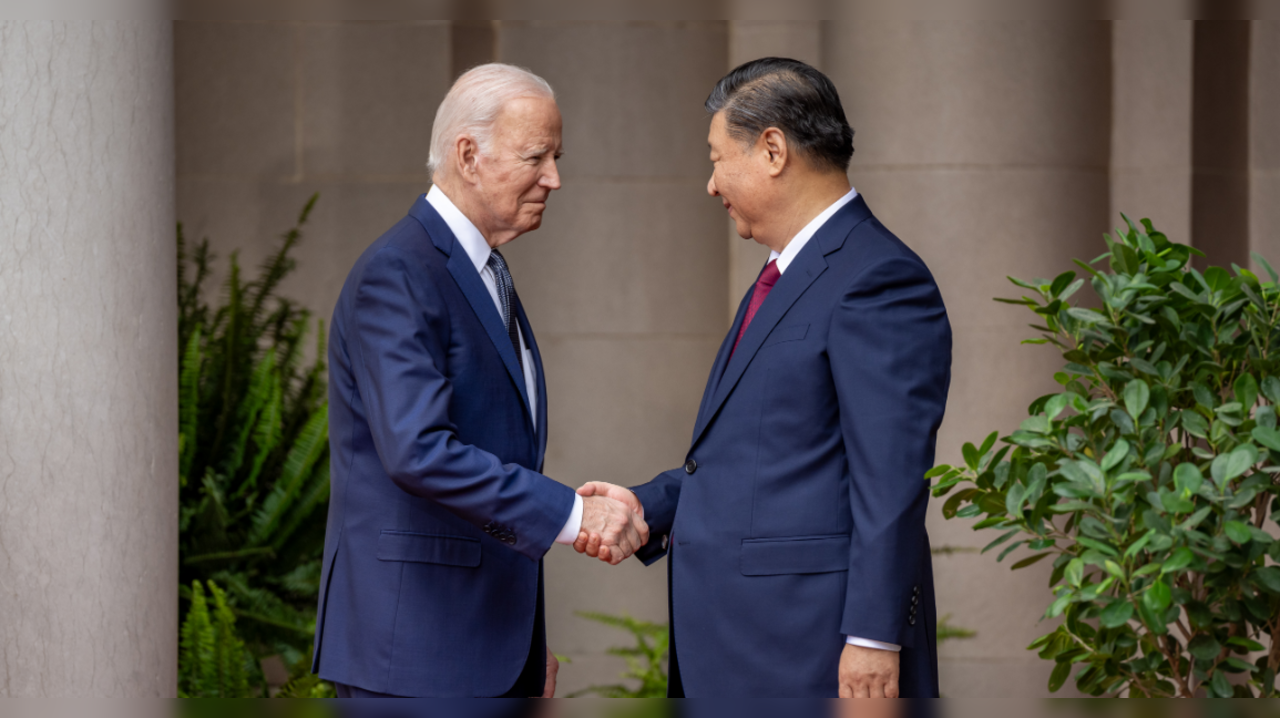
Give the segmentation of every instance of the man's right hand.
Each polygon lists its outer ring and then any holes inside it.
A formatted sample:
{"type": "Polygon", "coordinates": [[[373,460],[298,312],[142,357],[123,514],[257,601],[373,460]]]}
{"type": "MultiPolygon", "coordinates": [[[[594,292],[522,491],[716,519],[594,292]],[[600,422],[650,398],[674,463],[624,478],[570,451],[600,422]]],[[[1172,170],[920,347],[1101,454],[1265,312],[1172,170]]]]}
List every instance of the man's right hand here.
{"type": "Polygon", "coordinates": [[[649,541],[649,529],[643,518],[643,507],[631,492],[623,488],[599,482],[593,482],[579,489],[578,493],[583,497],[583,516],[579,538],[574,544],[575,550],[616,566],[649,541]]]}

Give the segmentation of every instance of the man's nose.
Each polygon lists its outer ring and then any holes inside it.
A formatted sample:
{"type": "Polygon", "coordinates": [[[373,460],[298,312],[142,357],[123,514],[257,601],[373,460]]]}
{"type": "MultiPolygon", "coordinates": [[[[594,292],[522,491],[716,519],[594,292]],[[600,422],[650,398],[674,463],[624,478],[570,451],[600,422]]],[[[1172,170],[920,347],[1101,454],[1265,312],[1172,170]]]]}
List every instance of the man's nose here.
{"type": "Polygon", "coordinates": [[[561,187],[561,183],[556,162],[556,160],[550,159],[548,168],[543,174],[540,184],[550,190],[556,190],[561,187]]]}

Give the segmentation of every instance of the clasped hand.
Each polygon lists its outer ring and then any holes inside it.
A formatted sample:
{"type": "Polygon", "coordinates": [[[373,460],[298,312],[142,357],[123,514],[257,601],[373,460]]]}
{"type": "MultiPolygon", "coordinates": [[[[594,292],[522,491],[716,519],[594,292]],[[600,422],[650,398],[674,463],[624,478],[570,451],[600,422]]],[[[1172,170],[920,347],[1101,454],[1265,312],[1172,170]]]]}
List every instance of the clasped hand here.
{"type": "Polygon", "coordinates": [[[638,498],[629,489],[604,482],[589,482],[578,489],[577,493],[583,497],[583,515],[579,536],[573,545],[576,551],[615,565],[626,559],[649,541],[649,529],[643,518],[644,510],[638,498]]]}

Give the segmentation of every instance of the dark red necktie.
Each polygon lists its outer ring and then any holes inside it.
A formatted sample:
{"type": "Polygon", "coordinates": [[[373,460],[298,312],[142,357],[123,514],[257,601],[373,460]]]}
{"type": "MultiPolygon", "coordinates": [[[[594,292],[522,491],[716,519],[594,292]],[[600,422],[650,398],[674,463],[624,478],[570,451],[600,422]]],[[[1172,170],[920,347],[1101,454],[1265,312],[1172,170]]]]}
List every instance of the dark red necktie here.
{"type": "Polygon", "coordinates": [[[771,260],[761,274],[755,283],[753,293],[731,354],[735,351],[750,323],[765,299],[779,279],[780,275],[776,260],[771,260]]]}

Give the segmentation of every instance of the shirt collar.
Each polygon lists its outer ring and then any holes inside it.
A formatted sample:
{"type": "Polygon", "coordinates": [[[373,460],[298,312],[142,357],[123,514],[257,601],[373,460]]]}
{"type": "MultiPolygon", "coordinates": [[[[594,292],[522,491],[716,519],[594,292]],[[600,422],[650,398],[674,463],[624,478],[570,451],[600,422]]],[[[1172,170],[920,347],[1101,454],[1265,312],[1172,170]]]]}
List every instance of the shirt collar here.
{"type": "Polygon", "coordinates": [[[478,272],[484,269],[493,251],[483,236],[475,226],[437,186],[433,185],[427,194],[426,199],[442,218],[454,235],[456,240],[464,249],[478,272]]]}
{"type": "Polygon", "coordinates": [[[825,223],[837,212],[857,196],[857,190],[851,187],[850,191],[840,198],[812,220],[789,242],[782,252],[771,251],[770,261],[777,260],[777,267],[780,274],[785,272],[789,265],[808,242],[825,223]]]}

